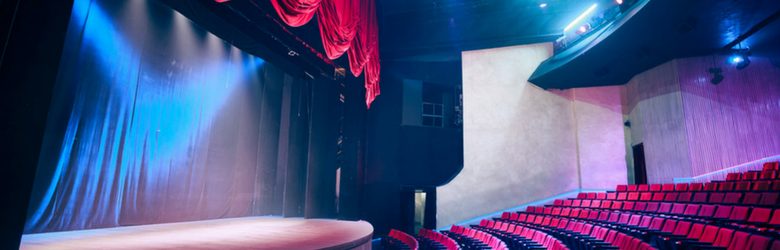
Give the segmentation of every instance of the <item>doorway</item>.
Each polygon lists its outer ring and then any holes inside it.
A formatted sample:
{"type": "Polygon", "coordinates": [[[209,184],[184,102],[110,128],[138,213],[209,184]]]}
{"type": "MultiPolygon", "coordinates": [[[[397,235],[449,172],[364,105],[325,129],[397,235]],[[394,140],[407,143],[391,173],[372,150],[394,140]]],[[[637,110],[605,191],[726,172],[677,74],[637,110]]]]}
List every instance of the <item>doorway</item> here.
{"type": "Polygon", "coordinates": [[[634,184],[647,184],[647,175],[646,168],[644,151],[643,144],[641,143],[636,145],[632,146],[634,166],[634,184]]]}

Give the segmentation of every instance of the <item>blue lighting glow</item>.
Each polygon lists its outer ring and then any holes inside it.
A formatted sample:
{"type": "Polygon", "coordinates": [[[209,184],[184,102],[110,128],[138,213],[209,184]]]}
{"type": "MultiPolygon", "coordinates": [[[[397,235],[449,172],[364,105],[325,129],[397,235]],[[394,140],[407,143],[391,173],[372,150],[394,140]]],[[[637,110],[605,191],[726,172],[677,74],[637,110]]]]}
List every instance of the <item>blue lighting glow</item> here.
{"type": "MultiPolygon", "coordinates": [[[[75,0],[73,6],[68,37],[81,36],[80,43],[65,45],[62,63],[69,68],[59,75],[56,83],[71,92],[59,94],[70,100],[66,124],[61,140],[57,142],[59,156],[48,179],[39,181],[46,182],[37,206],[32,206],[25,231],[34,230],[54,224],[75,228],[111,221],[118,225],[122,210],[136,211],[137,203],[152,202],[123,196],[128,189],[152,193],[166,184],[157,182],[176,174],[176,166],[192,166],[190,154],[208,138],[212,125],[228,101],[242,95],[249,84],[258,81],[258,71],[264,63],[262,59],[243,53],[210,33],[200,38],[194,35],[197,28],[186,19],[186,25],[175,24],[168,28],[163,25],[152,25],[144,5],[132,6],[125,8],[102,8],[100,1],[75,0]],[[170,38],[153,37],[157,29],[159,33],[170,34],[170,38]],[[118,190],[115,194],[99,190],[118,190]]],[[[128,3],[158,4],[145,1],[128,3]]]]}
{"type": "Polygon", "coordinates": [[[730,57],[729,56],[729,61],[733,64],[738,64],[742,62],[744,62],[744,57],[740,55],[735,54],[730,57]]]}
{"type": "Polygon", "coordinates": [[[581,14],[574,20],[565,27],[563,31],[565,32],[569,30],[591,15],[594,12],[598,5],[598,4],[593,3],[595,4],[592,5],[581,14]]]}

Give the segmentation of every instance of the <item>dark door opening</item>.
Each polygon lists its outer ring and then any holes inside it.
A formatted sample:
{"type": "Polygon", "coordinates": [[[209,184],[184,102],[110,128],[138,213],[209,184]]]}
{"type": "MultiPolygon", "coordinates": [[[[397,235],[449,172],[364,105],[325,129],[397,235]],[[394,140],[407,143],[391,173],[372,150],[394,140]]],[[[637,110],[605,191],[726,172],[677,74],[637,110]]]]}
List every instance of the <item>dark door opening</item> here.
{"type": "Polygon", "coordinates": [[[634,165],[634,184],[647,184],[647,175],[645,161],[644,151],[643,144],[642,143],[632,146],[634,165]]]}

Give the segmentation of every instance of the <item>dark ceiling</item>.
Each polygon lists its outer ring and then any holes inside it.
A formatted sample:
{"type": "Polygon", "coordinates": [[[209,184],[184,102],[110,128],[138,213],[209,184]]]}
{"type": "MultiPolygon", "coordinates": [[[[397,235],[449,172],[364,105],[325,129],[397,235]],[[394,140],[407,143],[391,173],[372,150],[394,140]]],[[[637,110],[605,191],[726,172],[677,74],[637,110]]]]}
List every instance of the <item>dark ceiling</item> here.
{"type": "MultiPolygon", "coordinates": [[[[563,27],[595,2],[604,4],[614,0],[376,0],[379,20],[382,75],[437,83],[460,84],[460,55],[462,51],[552,41],[559,37],[563,27]]],[[[605,29],[600,37],[589,43],[576,46],[550,59],[541,66],[530,80],[543,88],[566,88],[623,84],[634,75],[671,59],[722,52],[723,47],[780,12],[780,0],[650,0],[644,7],[629,18],[605,29]]],[[[333,76],[333,70],[347,64],[344,58],[331,62],[323,62],[315,52],[322,50],[316,23],[312,22],[300,28],[293,28],[280,25],[267,0],[234,0],[220,5],[211,0],[179,1],[175,0],[161,0],[208,30],[246,51],[263,57],[287,69],[309,75],[333,76]],[[299,52],[294,56],[288,56],[289,51],[299,52]]],[[[774,19],[745,39],[744,44],[751,47],[754,56],[780,58],[780,21],[774,19]]]]}
{"type": "Polygon", "coordinates": [[[604,0],[587,1],[579,0],[377,0],[380,20],[380,44],[383,61],[448,61],[459,60],[461,51],[550,41],[559,37],[563,27],[594,2],[603,2],[604,0]],[[540,7],[541,2],[548,5],[544,8],[540,7]]]}

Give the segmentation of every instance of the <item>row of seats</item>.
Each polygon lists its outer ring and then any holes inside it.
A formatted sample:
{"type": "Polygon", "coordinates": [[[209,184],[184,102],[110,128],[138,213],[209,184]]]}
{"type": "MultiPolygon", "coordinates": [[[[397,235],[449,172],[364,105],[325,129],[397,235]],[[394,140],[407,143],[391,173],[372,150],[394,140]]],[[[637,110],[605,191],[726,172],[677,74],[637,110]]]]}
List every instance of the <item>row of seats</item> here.
{"type": "Polygon", "coordinates": [[[509,250],[508,249],[507,245],[502,241],[496,237],[488,233],[478,230],[455,225],[453,225],[449,231],[442,232],[446,235],[456,240],[459,244],[461,248],[466,250],[475,249],[509,250]]]}
{"type": "Polygon", "coordinates": [[[450,238],[438,232],[429,229],[421,228],[418,233],[418,242],[420,242],[420,250],[455,250],[459,249],[457,242],[450,238]]]}
{"type": "Polygon", "coordinates": [[[417,240],[412,236],[399,230],[391,229],[387,237],[382,239],[382,244],[384,248],[389,249],[412,250],[419,250],[419,244],[417,240]]]}
{"type": "Polygon", "coordinates": [[[557,219],[537,217],[523,216],[522,219],[518,216],[509,216],[506,212],[500,220],[506,222],[532,227],[548,232],[561,240],[571,249],[622,249],[638,250],[655,249],[649,244],[634,236],[603,226],[594,225],[590,223],[565,219],[557,219]],[[512,219],[507,218],[512,217],[512,219]]]}
{"type": "Polygon", "coordinates": [[[576,197],[583,202],[589,201],[584,206],[589,206],[594,202],[602,203],[608,201],[643,201],[691,203],[733,204],[771,206],[775,206],[779,205],[780,199],[780,192],[620,192],[616,193],[581,193],[576,197]]]}
{"type": "Polygon", "coordinates": [[[471,226],[474,228],[485,231],[499,237],[503,241],[508,244],[510,249],[519,249],[523,250],[538,249],[565,250],[569,249],[558,239],[542,231],[531,228],[508,223],[492,221],[493,220],[482,220],[478,226],[471,226]]]}
{"type": "Polygon", "coordinates": [[[780,191],[780,180],[763,180],[743,181],[716,181],[704,183],[689,183],[667,184],[661,184],[617,185],[615,192],[679,192],[716,191],[780,191]]]}
{"type": "Polygon", "coordinates": [[[594,217],[589,214],[581,215],[559,216],[528,214],[522,213],[511,213],[502,215],[501,220],[532,224],[550,228],[559,228],[563,227],[572,232],[583,232],[585,228],[599,226],[616,230],[638,239],[646,243],[650,242],[657,249],[684,249],[717,248],[733,250],[754,249],[780,249],[780,241],[760,234],[752,234],[747,232],[705,223],[658,216],[642,215],[632,215],[626,216],[620,213],[594,217]]]}
{"type": "Polygon", "coordinates": [[[768,208],[753,208],[742,206],[712,205],[686,204],[675,204],[671,206],[646,206],[641,204],[637,206],[623,207],[623,209],[611,210],[604,209],[600,210],[564,207],[530,207],[525,211],[532,214],[538,214],[556,216],[599,219],[622,216],[620,220],[628,220],[633,219],[638,220],[643,216],[647,218],[654,216],[683,219],[693,221],[700,221],[713,224],[718,223],[730,226],[746,228],[753,228],[761,232],[776,233],[780,227],[780,209],[773,210],[768,208]]]}

